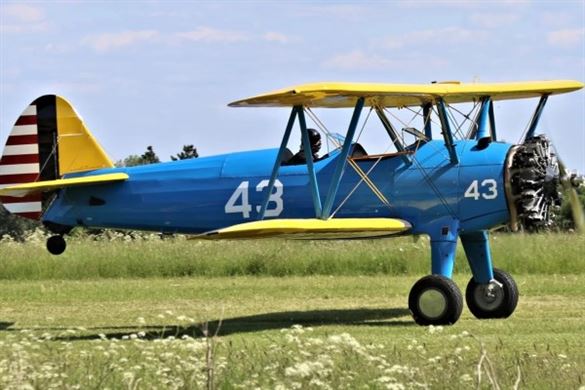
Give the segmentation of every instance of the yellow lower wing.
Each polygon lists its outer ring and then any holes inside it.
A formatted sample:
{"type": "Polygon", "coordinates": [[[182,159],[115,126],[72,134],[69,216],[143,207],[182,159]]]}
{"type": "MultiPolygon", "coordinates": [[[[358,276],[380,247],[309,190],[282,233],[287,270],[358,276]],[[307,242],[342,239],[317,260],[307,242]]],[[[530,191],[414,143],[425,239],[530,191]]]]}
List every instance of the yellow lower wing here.
{"type": "Polygon", "coordinates": [[[404,232],[410,229],[411,225],[404,220],[388,218],[333,218],[328,220],[314,219],[275,219],[251,222],[235,225],[225,228],[212,231],[197,236],[194,238],[217,239],[236,239],[279,237],[290,238],[329,239],[358,238],[364,238],[384,236],[404,232]]]}
{"type": "Polygon", "coordinates": [[[0,195],[4,196],[19,197],[23,197],[35,193],[55,190],[68,187],[84,185],[99,184],[111,182],[124,181],[130,177],[124,173],[112,173],[108,174],[94,175],[79,177],[54,180],[33,182],[22,184],[18,184],[2,188],[0,188],[0,195]]]}

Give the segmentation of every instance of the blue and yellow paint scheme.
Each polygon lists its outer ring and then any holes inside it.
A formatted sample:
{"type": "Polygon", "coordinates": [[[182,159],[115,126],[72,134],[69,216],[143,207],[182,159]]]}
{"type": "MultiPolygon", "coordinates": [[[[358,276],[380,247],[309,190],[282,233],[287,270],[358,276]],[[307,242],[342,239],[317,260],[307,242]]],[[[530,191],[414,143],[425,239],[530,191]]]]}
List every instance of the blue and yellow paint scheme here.
{"type": "Polygon", "coordinates": [[[579,90],[583,83],[563,80],[539,82],[488,84],[439,83],[430,85],[323,83],[301,85],[230,103],[236,107],[292,107],[280,147],[133,167],[114,167],[67,100],[54,95],[39,97],[25,111],[14,126],[0,163],[0,199],[11,212],[40,220],[59,236],[47,246],[53,254],[65,249],[61,236],[74,227],[127,229],[189,234],[202,239],[275,237],[312,238],[377,238],[400,234],[429,235],[431,244],[431,275],[416,282],[408,302],[417,324],[443,324],[456,322],[461,312],[461,296],[451,280],[457,242],[460,238],[473,273],[466,296],[469,307],[478,318],[506,317],[514,311],[518,297],[513,278],[493,268],[488,239],[489,229],[508,223],[545,223],[559,171],[548,149],[548,140],[534,136],[542,109],[551,95],[579,90]],[[310,150],[305,110],[316,107],[354,109],[342,144],[315,162],[310,156],[305,164],[285,165],[287,145],[296,122],[300,128],[304,150],[310,150]],[[492,100],[540,97],[523,144],[515,145],[497,140],[492,100]],[[374,108],[398,151],[383,155],[366,155],[354,138],[363,107],[374,108]],[[402,145],[384,112],[387,107],[419,107],[424,114],[424,133],[411,145],[402,145]],[[469,137],[455,140],[447,110],[450,104],[473,101],[480,106],[469,137]],[[434,139],[430,118],[433,109],[439,120],[441,137],[434,139]],[[536,174],[538,159],[547,172],[536,174]]]}
{"type": "MultiPolygon", "coordinates": [[[[67,179],[116,174],[125,174],[129,178],[123,182],[64,188],[45,213],[42,219],[69,226],[107,227],[191,234],[197,234],[259,219],[259,210],[267,190],[267,185],[278,149],[269,149],[125,168],[111,168],[66,175],[67,179]],[[229,200],[239,187],[241,191],[234,211],[225,210],[229,200]],[[91,197],[104,202],[90,202],[91,197]]],[[[384,206],[366,185],[359,186],[334,217],[339,218],[395,218],[410,221],[412,234],[432,234],[430,227],[435,221],[450,217],[457,217],[462,231],[493,227],[506,222],[509,217],[504,187],[504,162],[512,144],[494,142],[484,151],[474,150],[475,141],[457,141],[456,146],[461,162],[455,167],[444,157],[449,154],[441,141],[428,141],[419,147],[416,156],[421,165],[407,164],[398,156],[389,156],[380,161],[368,175],[390,202],[390,207],[384,206]],[[493,199],[475,201],[462,195],[473,180],[494,180],[493,199]],[[440,197],[433,191],[433,186],[440,189],[440,197]]],[[[268,203],[267,218],[315,218],[306,165],[281,166],[274,198],[268,203]]],[[[326,195],[340,152],[336,149],[330,155],[314,164],[322,199],[326,195]]],[[[352,169],[345,170],[333,208],[335,208],[362,179],[352,169]]],[[[376,160],[355,161],[363,171],[370,171],[376,160]]]]}

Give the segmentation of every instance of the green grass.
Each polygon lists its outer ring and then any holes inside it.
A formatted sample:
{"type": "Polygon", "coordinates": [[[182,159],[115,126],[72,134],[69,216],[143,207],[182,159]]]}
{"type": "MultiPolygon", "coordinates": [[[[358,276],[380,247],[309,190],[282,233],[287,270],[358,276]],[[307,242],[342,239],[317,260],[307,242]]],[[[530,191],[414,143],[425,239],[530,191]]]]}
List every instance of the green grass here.
{"type": "MultiPolygon", "coordinates": [[[[84,237],[70,239],[67,253],[56,258],[45,253],[43,236],[31,237],[26,244],[0,241],[0,388],[144,388],[203,388],[210,384],[219,388],[415,388],[423,386],[434,388],[513,388],[518,380],[522,388],[579,388],[584,385],[585,359],[583,332],[585,297],[585,240],[578,235],[492,235],[493,263],[516,277],[521,296],[517,311],[508,320],[476,320],[466,309],[456,325],[440,329],[415,326],[406,307],[408,292],[416,280],[429,272],[429,242],[423,237],[416,243],[410,238],[367,241],[254,241],[204,242],[179,239],[125,241],[123,237],[94,241],[84,237]],[[202,337],[206,326],[211,335],[219,328],[218,337],[202,337]]],[[[454,279],[463,291],[470,274],[460,247],[454,279]]]]}
{"type": "MultiPolygon", "coordinates": [[[[520,374],[520,386],[524,388],[578,388],[583,385],[585,366],[583,339],[585,275],[522,275],[517,277],[522,298],[516,313],[507,320],[476,320],[466,309],[457,325],[437,329],[414,325],[406,308],[406,297],[417,276],[357,276],[180,278],[114,279],[70,281],[4,281],[0,290],[0,375],[0,388],[20,388],[30,385],[36,388],[79,386],[83,388],[199,388],[207,385],[207,368],[214,367],[213,383],[219,388],[355,388],[359,387],[386,388],[417,387],[414,382],[434,388],[469,388],[478,385],[477,367],[483,347],[492,367],[484,360],[481,370],[481,388],[492,388],[488,374],[503,388],[512,388],[520,374]],[[201,338],[203,323],[207,323],[212,334],[219,325],[219,336],[214,339],[201,338]],[[207,363],[207,352],[213,350],[213,363],[207,363]]],[[[463,288],[468,277],[461,275],[454,279],[463,288]]]]}
{"type": "MultiPolygon", "coordinates": [[[[179,239],[125,241],[122,236],[111,240],[102,237],[98,242],[87,238],[70,238],[66,252],[60,256],[52,256],[44,249],[44,237],[33,238],[26,243],[0,242],[0,279],[11,280],[40,280],[53,279],[74,280],[104,278],[136,278],[202,276],[212,277],[253,275],[260,276],[351,275],[423,275],[430,269],[430,249],[428,239],[422,236],[416,243],[411,237],[390,239],[357,241],[283,241],[279,240],[210,242],[179,239]]],[[[582,259],[585,252],[585,236],[563,234],[519,235],[496,234],[491,236],[494,265],[515,274],[585,274],[585,263],[582,259]]],[[[458,250],[455,272],[469,274],[469,269],[461,246],[458,250]]]]}

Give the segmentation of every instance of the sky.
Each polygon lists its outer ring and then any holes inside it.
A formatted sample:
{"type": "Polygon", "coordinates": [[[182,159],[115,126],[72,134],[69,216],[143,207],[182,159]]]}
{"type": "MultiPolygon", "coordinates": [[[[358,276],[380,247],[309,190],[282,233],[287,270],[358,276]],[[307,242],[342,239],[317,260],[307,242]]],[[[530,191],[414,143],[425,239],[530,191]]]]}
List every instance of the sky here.
{"type": "MultiPolygon", "coordinates": [[[[458,80],[462,82],[494,82],[563,79],[585,81],[585,1],[346,1],[39,1],[35,2],[0,0],[0,141],[3,145],[17,117],[34,98],[49,93],[61,95],[71,102],[113,161],[134,154],[141,154],[151,144],[164,162],[187,144],[195,144],[201,156],[278,146],[290,112],[283,108],[227,108],[229,102],[276,89],[309,82],[330,81],[402,83],[428,83],[434,80],[458,80]]],[[[585,173],[585,95],[582,91],[550,98],[538,129],[549,134],[568,167],[585,173]]],[[[508,141],[517,143],[537,103],[537,99],[495,103],[498,135],[508,141]]],[[[383,130],[369,123],[361,141],[369,152],[383,152],[390,143],[383,130]]],[[[352,112],[347,110],[318,110],[329,130],[344,133],[352,112]]],[[[293,135],[291,150],[299,142],[293,135]]]]}

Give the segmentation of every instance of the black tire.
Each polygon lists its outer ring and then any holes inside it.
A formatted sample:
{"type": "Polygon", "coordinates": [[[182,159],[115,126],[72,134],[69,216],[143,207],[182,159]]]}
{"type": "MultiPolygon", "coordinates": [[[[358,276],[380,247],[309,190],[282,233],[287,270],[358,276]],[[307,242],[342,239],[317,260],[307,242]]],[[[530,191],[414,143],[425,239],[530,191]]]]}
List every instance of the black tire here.
{"type": "Polygon", "coordinates": [[[418,280],[411,289],[409,296],[409,309],[415,322],[420,325],[447,325],[454,324],[459,318],[461,314],[463,306],[463,300],[461,292],[455,283],[449,278],[439,275],[429,275],[418,280]]]}
{"type": "Polygon", "coordinates": [[[502,287],[496,286],[496,291],[486,291],[488,285],[482,284],[478,284],[472,277],[467,286],[466,293],[466,300],[468,308],[477,319],[486,319],[507,318],[515,311],[519,298],[519,294],[517,286],[514,280],[509,274],[504,271],[493,268],[494,278],[502,287]],[[491,295],[487,296],[488,292],[491,295]]]}
{"type": "Polygon", "coordinates": [[[51,254],[55,255],[59,255],[63,253],[65,251],[66,247],[66,242],[62,235],[55,235],[50,237],[47,241],[46,245],[47,249],[51,254]]]}

